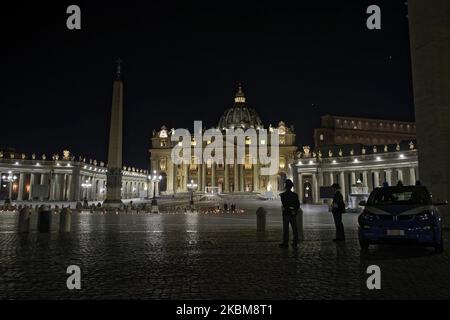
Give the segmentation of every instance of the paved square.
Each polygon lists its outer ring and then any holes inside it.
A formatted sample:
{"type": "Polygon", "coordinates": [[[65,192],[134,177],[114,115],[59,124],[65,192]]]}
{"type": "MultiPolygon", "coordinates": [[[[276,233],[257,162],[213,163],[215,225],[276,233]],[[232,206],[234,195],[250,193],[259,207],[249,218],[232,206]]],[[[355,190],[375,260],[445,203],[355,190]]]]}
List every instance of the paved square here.
{"type": "MultiPolygon", "coordinates": [[[[58,234],[58,216],[54,216],[52,234],[40,234],[36,232],[36,216],[31,221],[32,231],[27,237],[16,233],[17,213],[0,213],[0,298],[5,299],[190,299],[337,299],[420,298],[431,299],[450,298],[450,261],[448,251],[438,255],[430,248],[395,246],[375,246],[369,252],[361,255],[357,239],[356,214],[345,214],[344,219],[347,236],[345,244],[333,244],[334,230],[331,214],[322,207],[310,206],[304,207],[305,240],[297,250],[277,248],[281,238],[281,219],[278,201],[249,201],[241,206],[247,209],[245,214],[207,215],[185,214],[93,214],[89,213],[73,214],[71,234],[58,234]],[[373,264],[381,266],[381,290],[375,292],[366,289],[366,267],[373,264]],[[66,285],[66,267],[77,264],[81,269],[81,290],[67,290],[66,285]],[[262,237],[256,235],[256,208],[262,205],[268,209],[267,234],[262,237]]],[[[445,240],[450,240],[446,231],[445,240]]]]}

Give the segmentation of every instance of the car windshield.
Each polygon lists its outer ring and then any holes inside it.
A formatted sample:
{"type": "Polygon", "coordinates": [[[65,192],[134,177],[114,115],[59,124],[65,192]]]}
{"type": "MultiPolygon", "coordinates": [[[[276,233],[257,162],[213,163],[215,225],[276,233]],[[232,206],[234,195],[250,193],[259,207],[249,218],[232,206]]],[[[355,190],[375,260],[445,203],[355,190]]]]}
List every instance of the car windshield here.
{"type": "Polygon", "coordinates": [[[384,187],[382,188],[378,188],[373,191],[369,197],[368,201],[368,205],[426,205],[431,204],[431,199],[426,189],[422,187],[384,187]]]}

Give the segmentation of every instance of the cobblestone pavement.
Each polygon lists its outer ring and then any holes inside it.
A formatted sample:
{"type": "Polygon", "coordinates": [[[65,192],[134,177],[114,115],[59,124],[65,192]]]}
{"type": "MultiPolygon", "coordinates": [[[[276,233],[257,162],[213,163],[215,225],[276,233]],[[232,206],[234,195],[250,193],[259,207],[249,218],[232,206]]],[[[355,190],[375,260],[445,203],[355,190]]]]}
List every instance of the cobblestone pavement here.
{"type": "MultiPolygon", "coordinates": [[[[268,230],[265,236],[257,236],[255,213],[216,216],[187,214],[160,215],[150,214],[73,214],[72,231],[69,235],[57,233],[58,217],[54,216],[52,234],[40,234],[36,232],[36,217],[31,218],[32,231],[27,237],[16,234],[17,213],[0,213],[0,299],[244,299],[349,299],[422,298],[429,299],[450,298],[450,261],[448,251],[439,255],[429,248],[397,246],[375,246],[367,253],[360,253],[356,231],[356,214],[346,214],[344,221],[348,238],[344,245],[332,243],[334,232],[331,215],[321,209],[310,207],[305,210],[305,239],[296,250],[278,248],[281,233],[279,212],[269,205],[268,230]],[[380,265],[382,289],[376,292],[366,289],[366,267],[373,264],[380,265]],[[80,266],[82,274],[82,289],[70,291],[66,287],[66,267],[74,264],[80,266]]],[[[444,237],[449,240],[448,231],[444,237]]]]}

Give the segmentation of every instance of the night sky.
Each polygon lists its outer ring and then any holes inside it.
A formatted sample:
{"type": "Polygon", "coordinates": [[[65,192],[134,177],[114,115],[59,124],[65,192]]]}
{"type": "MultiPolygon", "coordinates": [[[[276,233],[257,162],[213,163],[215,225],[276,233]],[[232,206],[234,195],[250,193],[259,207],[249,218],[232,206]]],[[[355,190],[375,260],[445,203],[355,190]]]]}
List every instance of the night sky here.
{"type": "Polygon", "coordinates": [[[296,128],[298,145],[312,144],[313,128],[320,126],[320,115],[328,114],[368,117],[413,121],[414,117],[408,32],[407,9],[404,1],[304,1],[288,2],[276,1],[256,3],[239,1],[180,2],[128,1],[117,3],[94,1],[75,1],[49,5],[40,0],[30,3],[18,1],[8,7],[3,4],[0,18],[1,50],[0,105],[2,118],[0,148],[13,147],[19,152],[53,155],[69,148],[73,154],[106,161],[112,87],[115,71],[115,62],[119,56],[123,61],[124,95],[124,164],[148,169],[148,150],[152,131],[165,125],[169,128],[185,127],[192,130],[194,120],[203,120],[206,126],[216,125],[224,110],[232,105],[238,82],[242,82],[249,106],[256,109],[266,126],[283,120],[296,128]],[[71,4],[80,5],[82,13],[82,30],[74,31],[66,29],[66,7],[71,4]],[[382,30],[371,31],[366,28],[366,7],[372,4],[380,5],[382,12],[382,30]]]}

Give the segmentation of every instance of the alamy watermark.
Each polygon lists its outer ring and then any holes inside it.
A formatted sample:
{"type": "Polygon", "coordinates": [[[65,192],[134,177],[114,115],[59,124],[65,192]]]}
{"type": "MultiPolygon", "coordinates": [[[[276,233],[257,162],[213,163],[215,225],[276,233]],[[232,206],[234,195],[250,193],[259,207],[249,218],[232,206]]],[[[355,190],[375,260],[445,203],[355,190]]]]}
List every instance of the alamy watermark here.
{"type": "Polygon", "coordinates": [[[184,164],[229,164],[233,165],[238,164],[246,164],[250,161],[253,164],[261,164],[260,175],[274,175],[278,173],[279,163],[279,144],[280,142],[278,129],[271,128],[269,134],[267,129],[261,128],[230,128],[222,130],[215,128],[208,129],[203,132],[202,125],[202,121],[194,121],[194,131],[193,135],[186,129],[179,129],[173,130],[171,137],[171,141],[176,143],[171,152],[171,159],[173,163],[177,165],[184,164]],[[205,147],[203,142],[206,142],[205,147]]]}

